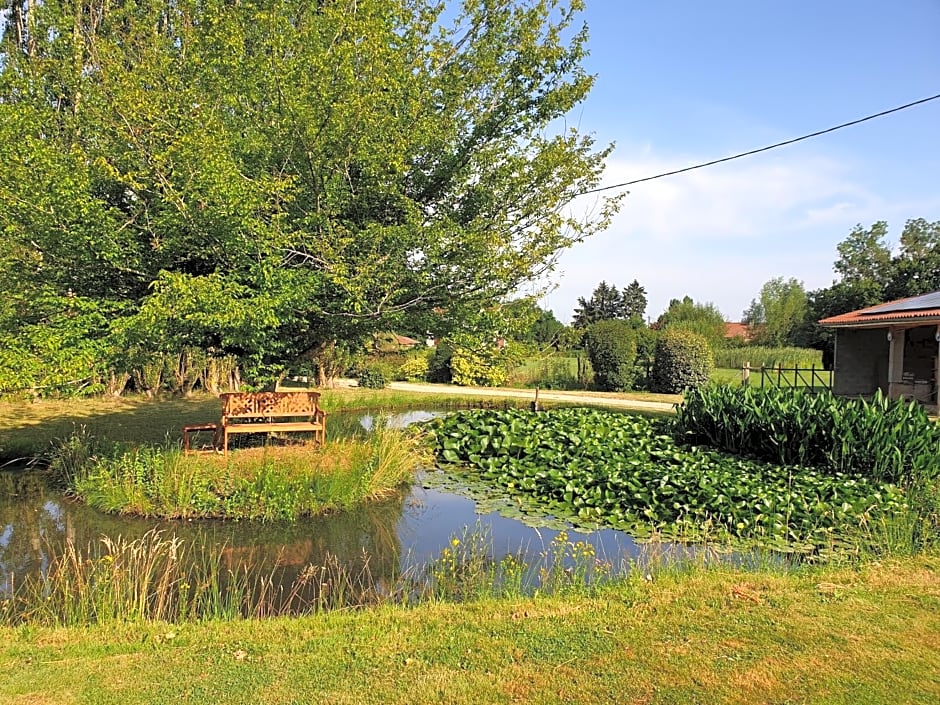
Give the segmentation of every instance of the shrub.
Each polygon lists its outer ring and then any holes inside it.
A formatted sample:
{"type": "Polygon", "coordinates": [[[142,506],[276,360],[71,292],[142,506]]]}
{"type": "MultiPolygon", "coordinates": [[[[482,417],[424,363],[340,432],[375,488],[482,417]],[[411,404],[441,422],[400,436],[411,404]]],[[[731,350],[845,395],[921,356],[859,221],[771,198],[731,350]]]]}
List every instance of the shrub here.
{"type": "Polygon", "coordinates": [[[635,377],[635,363],[637,352],[636,337],[633,329],[628,322],[620,320],[604,320],[591,325],[587,330],[584,337],[584,344],[594,372],[595,384],[601,389],[607,391],[623,391],[631,388],[635,377]]]}
{"type": "Polygon", "coordinates": [[[362,370],[359,376],[359,386],[364,388],[375,389],[382,389],[386,387],[388,383],[388,379],[384,371],[380,367],[372,365],[367,367],[362,370]]]}
{"type": "Polygon", "coordinates": [[[650,377],[655,354],[655,350],[659,335],[659,331],[643,326],[635,328],[637,347],[637,353],[635,365],[635,376],[634,387],[648,389],[650,385],[650,377]]]}
{"type": "Polygon", "coordinates": [[[495,355],[485,355],[472,350],[462,348],[454,350],[450,362],[452,380],[454,384],[465,386],[500,386],[508,376],[508,371],[498,360],[495,355]]]}
{"type": "Polygon", "coordinates": [[[428,355],[422,353],[410,356],[400,365],[398,372],[398,378],[411,382],[421,382],[427,379],[430,367],[428,355]]]}
{"type": "Polygon", "coordinates": [[[695,389],[707,384],[713,367],[712,353],[707,341],[702,335],[679,328],[672,328],[663,332],[656,344],[650,383],[652,390],[661,393],[678,393],[690,388],[695,389]]]}
{"type": "Polygon", "coordinates": [[[448,342],[441,342],[435,347],[433,355],[429,358],[429,366],[427,374],[427,381],[434,383],[449,383],[452,381],[451,364],[451,360],[453,353],[453,348],[448,342]]]}

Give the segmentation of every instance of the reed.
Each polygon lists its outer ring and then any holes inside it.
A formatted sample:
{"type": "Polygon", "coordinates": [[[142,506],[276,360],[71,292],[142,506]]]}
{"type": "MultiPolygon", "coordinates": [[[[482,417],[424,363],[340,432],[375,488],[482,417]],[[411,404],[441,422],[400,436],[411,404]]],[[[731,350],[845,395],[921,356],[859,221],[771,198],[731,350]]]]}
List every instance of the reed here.
{"type": "Polygon", "coordinates": [[[739,370],[748,362],[753,370],[761,367],[774,368],[780,366],[786,368],[791,368],[795,367],[806,368],[816,367],[822,370],[822,351],[813,349],[790,347],[777,347],[749,345],[741,347],[727,347],[715,349],[714,354],[715,367],[739,370]]]}
{"type": "Polygon", "coordinates": [[[598,559],[589,544],[570,540],[563,531],[529,562],[521,552],[496,556],[490,534],[478,525],[453,538],[437,558],[382,578],[372,575],[367,554],[352,569],[328,555],[321,565],[309,564],[291,582],[285,583],[279,568],[261,569],[249,563],[229,566],[224,549],[214,552],[155,528],[138,539],[102,538],[99,543],[82,548],[69,541],[57,552],[51,552],[48,569],[39,576],[12,584],[11,591],[0,600],[0,625],[72,626],[127,621],[177,623],[209,620],[260,619],[389,604],[419,604],[433,602],[462,602],[492,598],[592,593],[612,579],[625,579],[629,568],[598,559]]]}
{"type": "Polygon", "coordinates": [[[244,449],[228,455],[184,455],[176,444],[113,449],[108,453],[94,453],[89,436],[75,435],[60,444],[63,454],[54,456],[52,462],[75,495],[93,507],[110,512],[167,518],[219,518],[289,520],[345,508],[390,494],[411,481],[417,468],[431,460],[423,437],[414,431],[391,429],[381,424],[369,436],[332,441],[322,448],[307,444],[244,449]]]}

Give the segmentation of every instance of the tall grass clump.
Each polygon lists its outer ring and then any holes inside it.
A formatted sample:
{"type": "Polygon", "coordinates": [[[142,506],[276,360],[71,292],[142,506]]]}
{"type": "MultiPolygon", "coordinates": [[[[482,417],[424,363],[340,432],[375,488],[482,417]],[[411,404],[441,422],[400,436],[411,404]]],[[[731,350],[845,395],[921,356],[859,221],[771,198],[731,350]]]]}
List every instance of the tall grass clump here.
{"type": "MultiPolygon", "coordinates": [[[[368,554],[354,565],[344,564],[328,553],[321,564],[309,563],[288,579],[283,568],[233,562],[225,547],[214,551],[154,528],[138,538],[109,537],[83,548],[69,540],[60,548],[50,550],[46,570],[19,581],[12,580],[0,603],[0,625],[74,626],[128,621],[178,623],[208,620],[255,619],[302,615],[385,604],[418,604],[432,602],[464,602],[473,600],[534,595],[589,594],[612,578],[625,579],[630,564],[616,565],[597,557],[591,544],[569,539],[567,532],[560,532],[539,554],[527,556],[523,550],[497,555],[490,532],[477,525],[452,538],[438,556],[400,571],[397,561],[389,574],[373,575],[368,554]]],[[[172,631],[162,638],[175,638],[172,631]]]]}
{"type": "Polygon", "coordinates": [[[258,618],[316,613],[327,610],[377,604],[389,599],[389,594],[402,595],[402,590],[389,591],[370,571],[367,559],[360,568],[350,569],[329,555],[322,565],[309,564],[292,580],[285,582],[281,568],[266,569],[247,564],[231,565],[224,548],[216,552],[207,552],[204,547],[154,529],[136,539],[102,537],[100,543],[82,548],[69,541],[56,553],[51,554],[46,571],[19,581],[11,581],[11,590],[0,602],[0,624],[12,625],[25,624],[68,626],[124,621],[156,621],[174,623],[212,619],[258,618]]]}
{"type": "Polygon", "coordinates": [[[748,362],[753,370],[760,367],[771,368],[781,367],[788,368],[807,368],[816,367],[822,370],[822,351],[808,348],[786,347],[775,347],[752,345],[740,347],[727,347],[717,348],[714,352],[714,360],[716,368],[740,369],[748,362]]]}
{"type": "Polygon", "coordinates": [[[414,431],[391,429],[380,424],[369,436],[332,441],[322,448],[310,444],[270,446],[240,450],[226,456],[201,454],[185,455],[176,444],[113,449],[110,453],[85,457],[80,464],[72,463],[72,449],[79,441],[67,440],[60,446],[69,452],[62,460],[52,460],[72,468],[70,490],[89,505],[108,512],[167,518],[220,518],[290,520],[340,509],[390,494],[413,480],[415,470],[431,458],[425,441],[414,431]]]}
{"type": "Polygon", "coordinates": [[[934,479],[940,476],[940,429],[918,403],[887,399],[879,392],[870,400],[841,398],[828,394],[813,394],[794,389],[760,389],[747,387],[711,386],[688,392],[674,419],[672,429],[677,439],[696,445],[704,444],[729,452],[780,464],[813,466],[830,473],[859,473],[878,481],[909,482],[919,479],[934,479]]]}

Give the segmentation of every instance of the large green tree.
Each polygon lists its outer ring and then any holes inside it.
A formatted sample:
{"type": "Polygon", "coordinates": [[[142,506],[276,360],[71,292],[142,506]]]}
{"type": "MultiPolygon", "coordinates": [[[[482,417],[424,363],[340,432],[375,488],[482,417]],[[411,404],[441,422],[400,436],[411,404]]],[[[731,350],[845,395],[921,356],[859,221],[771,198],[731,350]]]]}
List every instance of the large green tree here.
{"type": "Polygon", "coordinates": [[[585,328],[597,322],[607,320],[629,320],[636,326],[642,326],[647,304],[646,289],[635,280],[621,291],[603,281],[599,283],[589,299],[579,297],[572,324],[575,328],[585,328]]]}
{"type": "Polygon", "coordinates": [[[796,343],[796,335],[803,323],[807,310],[807,295],[802,283],[793,277],[786,281],[782,276],[767,281],[762,287],[758,298],[754,300],[743,314],[743,321],[757,330],[756,340],[761,343],[776,346],[790,345],[796,343]]]}
{"type": "Polygon", "coordinates": [[[593,79],[582,70],[587,30],[575,22],[582,2],[464,0],[458,7],[426,0],[243,0],[147,0],[135,3],[59,0],[25,4],[12,1],[0,54],[0,226],[5,238],[0,264],[2,335],[26,346],[23,355],[43,356],[43,345],[28,335],[37,325],[101,345],[89,355],[106,368],[134,363],[127,357],[194,347],[216,355],[234,355],[258,377],[306,355],[325,363],[334,347],[374,331],[402,327],[441,335],[546,273],[562,249],[604,227],[617,202],[607,200],[598,217],[586,222],[567,216],[564,204],[598,183],[607,151],[574,130],[553,132],[552,127],[587,95],[593,79]]]}
{"type": "Polygon", "coordinates": [[[725,326],[724,316],[712,302],[696,303],[690,296],[686,296],[681,299],[672,299],[667,310],[657,319],[657,326],[660,330],[679,329],[689,331],[703,336],[713,349],[721,345],[724,340],[725,326]]]}

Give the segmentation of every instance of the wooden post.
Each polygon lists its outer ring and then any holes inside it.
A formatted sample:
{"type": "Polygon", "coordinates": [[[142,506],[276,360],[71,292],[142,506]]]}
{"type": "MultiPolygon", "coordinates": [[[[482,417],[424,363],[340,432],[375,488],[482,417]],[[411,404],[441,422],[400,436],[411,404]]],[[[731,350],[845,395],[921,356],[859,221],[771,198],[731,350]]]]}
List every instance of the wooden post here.
{"type": "Polygon", "coordinates": [[[539,388],[540,387],[536,386],[535,391],[535,397],[531,404],[531,410],[535,412],[539,412],[539,388]]]}
{"type": "Polygon", "coordinates": [[[750,374],[750,365],[749,361],[745,361],[742,370],[742,385],[746,387],[749,386],[750,374]]]}

